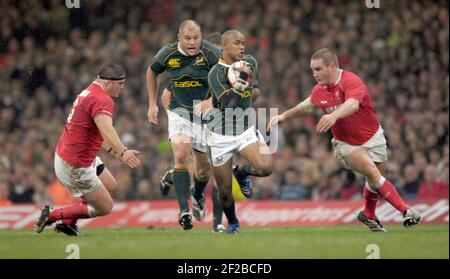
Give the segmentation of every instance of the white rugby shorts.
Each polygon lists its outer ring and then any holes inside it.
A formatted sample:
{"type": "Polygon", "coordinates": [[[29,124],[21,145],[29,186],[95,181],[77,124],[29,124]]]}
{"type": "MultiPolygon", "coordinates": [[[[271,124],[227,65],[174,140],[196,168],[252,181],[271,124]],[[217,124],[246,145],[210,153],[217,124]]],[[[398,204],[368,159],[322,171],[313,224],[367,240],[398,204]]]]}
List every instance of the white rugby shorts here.
{"type": "Polygon", "coordinates": [[[186,119],[174,112],[167,110],[168,118],[168,137],[170,141],[175,134],[181,134],[186,136],[192,138],[193,144],[193,149],[203,153],[207,153],[207,150],[205,136],[205,130],[200,123],[195,123],[190,121],[186,119]]]}
{"type": "Polygon", "coordinates": [[[356,149],[361,148],[365,149],[369,154],[373,162],[379,163],[383,162],[387,160],[387,148],[386,141],[382,127],[380,126],[376,133],[371,137],[368,141],[361,145],[352,145],[342,141],[334,139],[331,140],[333,147],[335,156],[348,168],[345,162],[346,157],[350,154],[356,149]]]}
{"type": "Polygon", "coordinates": [[[56,153],[55,154],[54,167],[56,176],[59,181],[69,190],[74,197],[80,197],[96,189],[101,183],[100,179],[96,174],[96,170],[99,165],[104,164],[98,156],[97,156],[91,165],[85,168],[78,168],[65,161],[56,153]]]}
{"type": "Polygon", "coordinates": [[[231,136],[218,134],[213,132],[208,129],[207,132],[207,144],[210,150],[212,163],[214,167],[220,166],[224,164],[236,153],[242,150],[249,145],[253,143],[257,142],[262,138],[257,135],[254,125],[245,131],[241,134],[236,136],[231,136]]]}

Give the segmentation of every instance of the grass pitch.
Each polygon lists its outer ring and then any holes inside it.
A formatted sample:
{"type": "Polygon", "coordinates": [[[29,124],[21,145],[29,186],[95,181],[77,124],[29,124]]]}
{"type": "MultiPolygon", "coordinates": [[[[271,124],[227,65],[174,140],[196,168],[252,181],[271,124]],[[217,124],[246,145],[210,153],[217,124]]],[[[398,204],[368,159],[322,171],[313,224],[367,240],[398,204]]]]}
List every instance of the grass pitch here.
{"type": "Polygon", "coordinates": [[[234,235],[216,234],[205,228],[196,228],[185,232],[181,228],[129,229],[94,229],[80,228],[86,236],[80,237],[71,237],[56,233],[48,227],[43,233],[38,234],[31,230],[0,230],[0,258],[66,258],[70,253],[66,252],[66,247],[70,244],[78,245],[81,258],[139,258],[162,259],[284,259],[322,258],[343,258],[364,259],[371,254],[370,244],[378,245],[380,258],[449,258],[449,226],[424,224],[408,230],[398,225],[387,225],[388,233],[372,233],[362,225],[324,227],[266,228],[242,227],[240,233],[234,235]]]}

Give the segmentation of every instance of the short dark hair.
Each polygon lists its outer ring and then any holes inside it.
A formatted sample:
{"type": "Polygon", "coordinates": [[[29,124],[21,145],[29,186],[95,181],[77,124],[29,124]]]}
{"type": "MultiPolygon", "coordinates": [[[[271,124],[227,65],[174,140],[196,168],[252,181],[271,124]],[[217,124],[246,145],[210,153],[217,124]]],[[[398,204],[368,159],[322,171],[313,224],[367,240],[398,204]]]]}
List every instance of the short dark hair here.
{"type": "Polygon", "coordinates": [[[109,63],[102,66],[98,74],[98,78],[108,80],[120,80],[125,79],[126,73],[123,67],[117,64],[111,63],[109,63]]]}
{"type": "Polygon", "coordinates": [[[205,39],[206,40],[211,43],[215,45],[221,46],[220,45],[222,44],[221,39],[222,39],[222,35],[218,32],[214,32],[209,34],[208,34],[205,39]]]}
{"type": "Polygon", "coordinates": [[[242,33],[237,30],[229,30],[225,31],[222,35],[221,40],[222,45],[225,45],[230,39],[233,35],[237,34],[241,34],[242,33]]]}
{"type": "Polygon", "coordinates": [[[339,66],[339,64],[338,59],[336,54],[332,49],[328,48],[324,48],[317,50],[312,56],[311,60],[322,59],[323,59],[323,61],[326,66],[330,66],[331,64],[335,64],[338,68],[339,66]]]}

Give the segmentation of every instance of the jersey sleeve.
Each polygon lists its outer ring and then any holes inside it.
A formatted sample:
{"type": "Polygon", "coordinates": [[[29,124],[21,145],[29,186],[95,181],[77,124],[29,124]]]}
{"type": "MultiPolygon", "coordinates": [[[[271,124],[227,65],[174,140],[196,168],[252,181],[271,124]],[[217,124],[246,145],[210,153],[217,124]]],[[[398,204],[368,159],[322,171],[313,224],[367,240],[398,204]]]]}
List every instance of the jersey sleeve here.
{"type": "Polygon", "coordinates": [[[92,118],[99,114],[105,114],[111,117],[112,119],[114,112],[114,103],[112,99],[110,98],[92,98],[91,101],[90,111],[89,112],[92,118]]]}
{"type": "Polygon", "coordinates": [[[171,92],[173,92],[173,83],[170,81],[169,81],[166,86],[165,88],[171,92]]]}
{"type": "Polygon", "coordinates": [[[170,47],[166,46],[161,49],[158,52],[155,56],[151,61],[150,65],[150,69],[154,72],[159,74],[160,73],[164,72],[166,69],[165,62],[170,52],[169,53],[169,48],[170,47]]]}
{"type": "Polygon", "coordinates": [[[211,93],[216,99],[220,101],[220,98],[225,94],[229,92],[230,88],[231,88],[226,79],[226,75],[224,73],[224,69],[216,65],[210,71],[208,75],[208,80],[209,88],[211,93]]]}
{"type": "Polygon", "coordinates": [[[343,92],[344,94],[345,100],[347,100],[351,98],[358,100],[360,102],[362,102],[365,96],[366,88],[365,84],[364,83],[358,76],[353,74],[349,74],[348,77],[344,78],[341,83],[343,92]]]}
{"type": "Polygon", "coordinates": [[[259,84],[258,79],[258,64],[256,59],[251,55],[246,55],[244,60],[251,64],[250,65],[252,69],[253,74],[252,75],[252,84],[254,87],[258,87],[259,84]]]}
{"type": "Polygon", "coordinates": [[[316,107],[320,107],[319,104],[319,103],[317,95],[317,86],[319,85],[317,85],[312,89],[311,93],[310,98],[311,103],[316,107]]]}

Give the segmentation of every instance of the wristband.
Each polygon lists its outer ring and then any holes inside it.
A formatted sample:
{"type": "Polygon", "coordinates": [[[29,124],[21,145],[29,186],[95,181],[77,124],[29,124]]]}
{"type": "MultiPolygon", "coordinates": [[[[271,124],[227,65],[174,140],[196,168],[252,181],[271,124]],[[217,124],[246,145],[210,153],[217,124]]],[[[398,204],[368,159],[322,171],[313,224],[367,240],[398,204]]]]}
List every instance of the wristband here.
{"type": "Polygon", "coordinates": [[[123,157],[124,153],[129,149],[125,148],[124,148],[120,155],[120,157],[123,157]]]}

